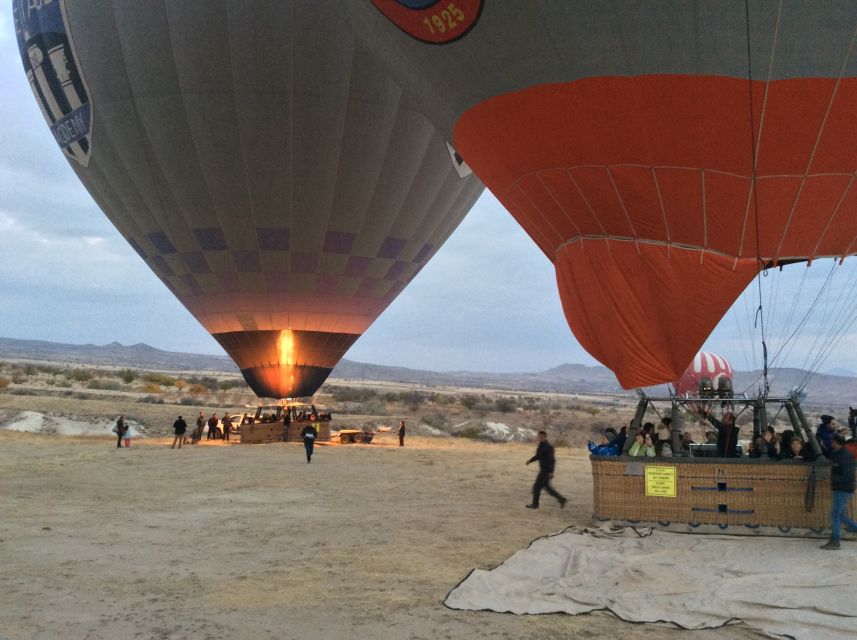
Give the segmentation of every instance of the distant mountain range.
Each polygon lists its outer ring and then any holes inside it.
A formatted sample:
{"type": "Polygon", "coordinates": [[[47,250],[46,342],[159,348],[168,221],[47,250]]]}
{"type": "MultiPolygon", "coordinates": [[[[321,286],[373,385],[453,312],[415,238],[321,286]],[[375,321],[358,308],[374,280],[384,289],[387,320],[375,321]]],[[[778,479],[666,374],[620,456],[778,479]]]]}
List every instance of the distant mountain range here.
{"type": "MultiPolygon", "coordinates": [[[[409,383],[430,386],[449,386],[536,392],[569,393],[634,394],[621,388],[612,372],[605,367],[576,364],[564,364],[541,372],[499,373],[460,371],[440,372],[379,365],[342,360],[333,371],[331,378],[341,380],[358,380],[409,383]]],[[[124,367],[172,371],[190,371],[220,373],[238,373],[236,365],[226,356],[163,351],[142,343],[126,346],[115,342],[105,345],[76,345],[39,341],[0,338],[0,359],[11,359],[100,366],[124,367]]],[[[806,391],[811,403],[834,407],[857,405],[857,377],[850,375],[815,374],[807,384],[806,391]]],[[[772,394],[785,394],[806,377],[806,372],[799,369],[772,369],[772,394]]],[[[759,372],[735,371],[734,382],[735,391],[748,390],[749,396],[758,388],[759,372]]],[[[645,389],[651,395],[665,395],[667,391],[665,386],[645,389]]]]}

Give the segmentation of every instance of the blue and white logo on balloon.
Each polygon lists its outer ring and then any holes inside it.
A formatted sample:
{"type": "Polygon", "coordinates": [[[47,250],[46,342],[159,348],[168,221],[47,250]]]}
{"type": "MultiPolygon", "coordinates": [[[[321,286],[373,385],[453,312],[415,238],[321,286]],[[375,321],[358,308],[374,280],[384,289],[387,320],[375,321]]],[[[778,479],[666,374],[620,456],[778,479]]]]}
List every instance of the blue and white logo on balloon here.
{"type": "Polygon", "coordinates": [[[64,0],[13,0],[14,23],[21,57],[31,88],[57,142],[69,158],[87,167],[91,152],[92,124],[92,109],[86,84],[78,64],[65,12],[64,0]]]}

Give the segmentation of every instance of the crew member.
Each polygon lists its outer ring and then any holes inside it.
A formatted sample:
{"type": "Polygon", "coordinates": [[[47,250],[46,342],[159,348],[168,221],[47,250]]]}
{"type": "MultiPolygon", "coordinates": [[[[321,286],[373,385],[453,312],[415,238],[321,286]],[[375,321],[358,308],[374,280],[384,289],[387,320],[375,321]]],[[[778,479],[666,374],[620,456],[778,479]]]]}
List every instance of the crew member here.
{"type": "Polygon", "coordinates": [[[314,443],[317,435],[317,432],[313,424],[308,424],[303,429],[301,433],[305,448],[307,463],[311,463],[311,459],[313,454],[314,443]]]}
{"type": "Polygon", "coordinates": [[[527,465],[538,460],[539,466],[539,472],[532,488],[532,502],[526,506],[531,509],[538,509],[541,490],[544,488],[548,493],[559,501],[561,509],[565,506],[567,499],[554,490],[549,481],[553,478],[555,467],[555,458],[554,447],[547,440],[547,436],[545,431],[538,431],[538,445],[535,455],[526,462],[527,465]]]}

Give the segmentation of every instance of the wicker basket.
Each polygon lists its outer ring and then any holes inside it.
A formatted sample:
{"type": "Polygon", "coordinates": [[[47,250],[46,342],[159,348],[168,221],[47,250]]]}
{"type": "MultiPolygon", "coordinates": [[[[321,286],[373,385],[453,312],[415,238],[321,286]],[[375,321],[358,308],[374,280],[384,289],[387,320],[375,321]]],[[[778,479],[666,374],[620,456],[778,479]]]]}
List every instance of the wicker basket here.
{"type": "MultiPolygon", "coordinates": [[[[739,459],[658,458],[598,457],[592,456],[592,464],[595,518],[630,523],[645,523],[674,528],[677,524],[693,530],[703,525],[714,525],[720,530],[730,529],[729,533],[752,533],[761,528],[769,531],[802,535],[808,532],[819,534],[829,526],[828,514],[831,504],[829,465],[825,462],[815,464],[739,459]],[[664,495],[652,495],[659,488],[651,482],[658,475],[674,481],[674,492],[668,487],[664,495]]],[[[854,517],[855,506],[852,500],[849,513],[854,517]]]]}

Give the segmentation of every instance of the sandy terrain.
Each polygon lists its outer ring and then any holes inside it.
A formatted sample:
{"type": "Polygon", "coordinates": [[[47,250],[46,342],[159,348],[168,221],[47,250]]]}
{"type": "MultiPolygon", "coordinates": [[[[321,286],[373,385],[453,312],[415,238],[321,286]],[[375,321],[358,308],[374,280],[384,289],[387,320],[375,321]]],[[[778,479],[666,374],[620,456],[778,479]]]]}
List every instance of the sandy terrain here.
{"type": "Polygon", "coordinates": [[[557,488],[572,498],[563,512],[547,497],[540,512],[524,510],[535,469],[524,465],[533,445],[482,443],[449,438],[410,438],[404,450],[394,445],[394,435],[383,433],[373,445],[319,446],[312,465],[305,464],[300,444],[248,445],[209,444],[170,451],[164,439],[137,439],[130,450],[119,450],[106,438],[0,432],[0,639],[52,639],[276,639],[639,638],[757,638],[743,627],[703,632],[678,631],[659,626],[626,624],[606,614],[517,617],[505,614],[451,611],[440,604],[448,591],[474,567],[492,567],[535,538],[573,524],[588,524],[591,510],[591,483],[588,460],[581,452],[559,449],[557,488]]]}

